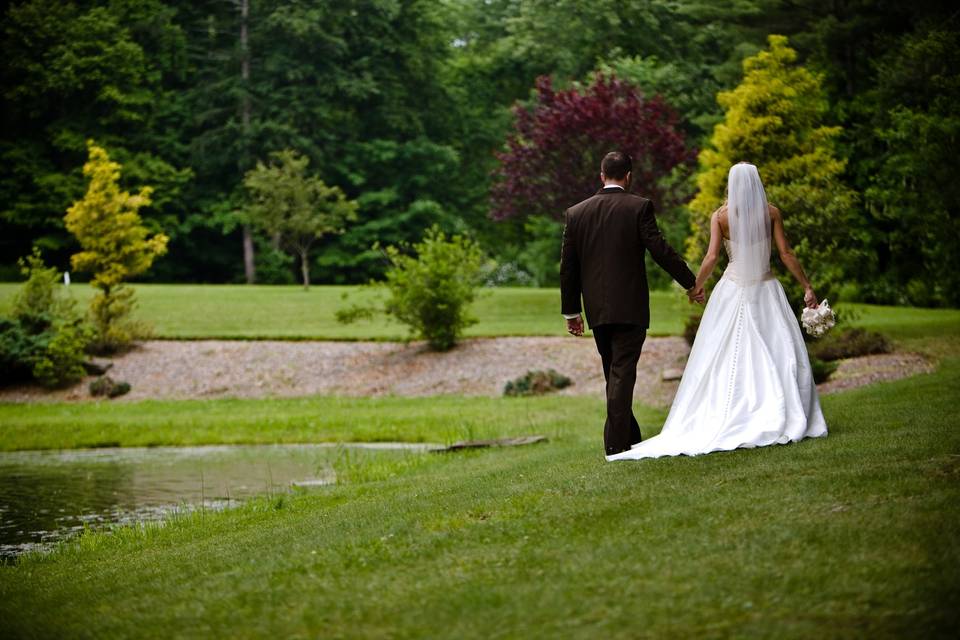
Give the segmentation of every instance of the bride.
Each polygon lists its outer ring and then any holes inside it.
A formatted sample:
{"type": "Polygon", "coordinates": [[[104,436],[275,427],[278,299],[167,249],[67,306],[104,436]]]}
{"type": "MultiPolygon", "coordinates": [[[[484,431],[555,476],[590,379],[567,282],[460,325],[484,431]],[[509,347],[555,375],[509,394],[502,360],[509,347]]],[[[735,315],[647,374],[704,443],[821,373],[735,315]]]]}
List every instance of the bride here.
{"type": "Polygon", "coordinates": [[[731,167],[728,177],[728,203],[712,214],[709,248],[699,270],[694,291],[701,292],[717,262],[722,241],[730,261],[709,299],[671,410],[660,434],[633,446],[630,450],[606,457],[608,461],[697,454],[791,442],[828,434],[799,326],[781,285],[770,272],[771,235],[775,240],[782,262],[805,289],[804,302],[809,307],[817,307],[816,297],[787,240],[779,210],[769,205],[756,166],[743,162],[731,167]]]}

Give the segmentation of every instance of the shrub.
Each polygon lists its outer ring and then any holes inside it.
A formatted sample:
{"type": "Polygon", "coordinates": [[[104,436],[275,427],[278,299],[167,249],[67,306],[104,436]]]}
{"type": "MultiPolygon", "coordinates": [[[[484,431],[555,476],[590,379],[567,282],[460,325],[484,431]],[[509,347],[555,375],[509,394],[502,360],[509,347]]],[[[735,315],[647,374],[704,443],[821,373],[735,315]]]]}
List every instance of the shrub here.
{"type": "Polygon", "coordinates": [[[113,398],[128,393],[131,388],[130,384],[124,381],[118,382],[114,381],[110,376],[100,376],[90,383],[89,388],[91,395],[96,396],[105,396],[109,398],[113,398]]]}
{"type": "Polygon", "coordinates": [[[835,362],[830,362],[824,361],[810,354],[810,362],[812,370],[813,379],[816,384],[820,384],[827,381],[831,375],[835,372],[839,365],[835,362]]]}
{"type": "Polygon", "coordinates": [[[573,383],[570,378],[563,375],[552,369],[545,371],[540,370],[529,371],[523,376],[506,383],[504,390],[504,396],[523,396],[540,395],[569,386],[573,383]]]}
{"type": "Polygon", "coordinates": [[[90,308],[94,331],[89,347],[90,352],[101,354],[112,354],[128,350],[133,346],[135,341],[147,339],[154,335],[150,325],[132,318],[132,314],[136,306],[133,289],[126,285],[113,287],[108,294],[96,294],[91,301],[90,308]]]}
{"type": "Polygon", "coordinates": [[[15,320],[8,318],[0,318],[0,384],[11,384],[23,382],[29,382],[32,378],[32,364],[44,348],[42,339],[27,332],[21,324],[15,320]]]}
{"type": "Polygon", "coordinates": [[[45,348],[34,360],[32,368],[32,375],[41,384],[48,387],[57,387],[72,384],[81,380],[86,373],[83,367],[85,348],[90,339],[89,330],[85,325],[78,324],[61,326],[58,331],[52,335],[45,348]]]}
{"type": "Polygon", "coordinates": [[[891,346],[889,341],[884,335],[861,328],[851,328],[827,337],[811,345],[811,353],[823,361],[831,361],[874,354],[887,353],[891,352],[891,346]]]}
{"type": "Polygon", "coordinates": [[[64,288],[60,286],[58,272],[45,266],[38,252],[35,248],[33,253],[25,259],[20,260],[21,272],[28,278],[15,295],[12,307],[13,317],[0,319],[0,382],[6,384],[34,380],[48,387],[62,386],[80,380],[85,374],[83,367],[84,353],[90,341],[91,331],[75,311],[75,301],[64,294],[64,288]]]}
{"type": "MultiPolygon", "coordinates": [[[[429,229],[421,242],[413,245],[416,257],[404,254],[396,247],[386,247],[385,253],[391,264],[383,284],[389,293],[381,311],[408,326],[413,337],[425,339],[432,350],[445,351],[453,347],[466,327],[477,321],[468,314],[468,308],[475,298],[481,275],[483,257],[478,245],[462,236],[453,236],[448,240],[438,226],[429,229]]],[[[354,306],[337,312],[336,316],[340,322],[350,322],[375,315],[379,310],[370,306],[354,306]]]]}

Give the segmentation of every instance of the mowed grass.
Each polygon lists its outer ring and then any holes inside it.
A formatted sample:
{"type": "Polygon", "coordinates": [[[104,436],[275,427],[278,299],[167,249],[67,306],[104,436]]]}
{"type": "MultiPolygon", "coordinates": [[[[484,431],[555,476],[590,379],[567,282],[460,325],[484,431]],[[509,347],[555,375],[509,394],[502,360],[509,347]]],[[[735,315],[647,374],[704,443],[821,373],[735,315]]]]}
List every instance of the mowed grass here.
{"type": "MultiPolygon", "coordinates": [[[[186,285],[139,284],[135,286],[139,305],[137,317],[150,323],[159,337],[175,339],[201,338],[268,339],[396,340],[407,337],[406,328],[383,317],[345,325],[336,321],[335,312],[354,303],[372,299],[372,292],[353,286],[313,286],[308,292],[297,286],[186,285]]],[[[565,326],[560,313],[559,289],[509,288],[482,289],[471,311],[479,322],[466,330],[467,336],[565,335],[565,326]]],[[[681,290],[652,292],[650,333],[654,335],[678,334],[692,309],[681,290]]],[[[18,284],[0,282],[0,314],[7,313],[18,284]]],[[[90,286],[75,283],[69,289],[80,305],[86,305],[92,293],[90,286]]]]}
{"type": "MultiPolygon", "coordinates": [[[[358,456],[337,468],[342,484],[314,491],[256,499],[233,511],[179,516],[162,525],[87,534],[47,556],[28,556],[16,565],[0,567],[0,636],[18,638],[188,637],[459,638],[954,637],[960,621],[960,320],[956,311],[863,307],[857,324],[883,329],[903,348],[918,348],[939,361],[936,372],[822,398],[831,434],[826,439],[704,456],[608,464],[601,454],[603,404],[600,398],[328,398],[112,403],[0,404],[0,450],[82,446],[374,440],[443,441],[541,432],[551,438],[547,444],[452,454],[411,454],[388,459],[358,456]]],[[[665,412],[636,406],[645,438],[658,432],[665,412]]],[[[552,292],[516,290],[534,297],[552,292]]]]}
{"type": "MultiPolygon", "coordinates": [[[[172,339],[271,339],[395,340],[407,337],[406,328],[383,317],[345,325],[336,321],[335,312],[353,303],[372,299],[372,292],[357,286],[314,286],[308,292],[297,286],[186,285],[134,284],[139,302],[137,316],[153,326],[158,337],[172,339]]],[[[467,336],[565,335],[565,326],[560,315],[559,289],[554,288],[496,288],[482,290],[471,310],[479,322],[466,330],[467,336]]],[[[840,304],[839,309],[854,311],[854,324],[885,332],[897,338],[921,338],[953,331],[960,325],[960,310],[893,307],[859,304],[840,304]]],[[[680,289],[651,292],[651,318],[650,335],[679,335],[688,317],[702,308],[690,306],[680,289]]],[[[18,284],[0,282],[0,315],[7,313],[18,284]]],[[[81,306],[85,306],[92,294],[91,288],[83,284],[73,284],[69,289],[81,306]]]]}
{"type": "MultiPolygon", "coordinates": [[[[697,457],[608,464],[601,457],[602,405],[598,398],[428,399],[278,401],[251,402],[151,403],[98,406],[74,422],[132,444],[145,442],[136,430],[155,432],[154,442],[203,442],[204,409],[225,440],[231,414],[241,441],[340,435],[350,414],[371,435],[442,441],[472,429],[476,435],[544,432],[552,438],[547,444],[461,454],[429,454],[379,472],[349,474],[347,482],[322,491],[254,500],[236,511],[180,517],[163,526],[87,535],[47,557],[36,556],[0,569],[0,613],[5,637],[324,637],[574,638],[701,637],[952,637],[960,620],[960,423],[956,413],[960,358],[948,357],[937,372],[828,397],[822,403],[832,432],[826,439],[697,457]]],[[[23,429],[54,430],[73,444],[69,416],[48,407],[23,429]]],[[[659,429],[663,412],[638,408],[646,436],[659,429]]]]}

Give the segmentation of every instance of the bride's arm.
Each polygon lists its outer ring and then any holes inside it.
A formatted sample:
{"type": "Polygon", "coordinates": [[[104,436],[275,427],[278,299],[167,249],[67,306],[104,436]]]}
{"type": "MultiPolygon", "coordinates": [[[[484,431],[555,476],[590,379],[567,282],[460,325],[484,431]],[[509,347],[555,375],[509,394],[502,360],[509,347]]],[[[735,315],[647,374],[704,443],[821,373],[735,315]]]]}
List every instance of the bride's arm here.
{"type": "Polygon", "coordinates": [[[776,207],[770,205],[769,209],[772,221],[773,237],[776,243],[780,258],[783,263],[794,277],[804,288],[804,302],[809,307],[817,307],[817,299],[809,281],[805,274],[799,261],[793,252],[785,233],[781,213],[776,207]]]}
{"type": "Polygon", "coordinates": [[[722,238],[722,234],[719,221],[720,212],[723,207],[715,211],[711,216],[710,231],[710,238],[708,248],[700,267],[694,288],[696,292],[702,291],[706,283],[713,271],[719,258],[720,247],[722,238]]]}

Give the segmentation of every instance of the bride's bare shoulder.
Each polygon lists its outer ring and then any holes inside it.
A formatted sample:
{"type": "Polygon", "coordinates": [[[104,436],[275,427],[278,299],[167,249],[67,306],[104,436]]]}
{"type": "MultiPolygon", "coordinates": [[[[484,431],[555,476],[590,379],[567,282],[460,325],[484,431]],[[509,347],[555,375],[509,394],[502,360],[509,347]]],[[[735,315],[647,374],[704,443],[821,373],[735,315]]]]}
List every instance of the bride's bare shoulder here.
{"type": "Polygon", "coordinates": [[[772,204],[768,203],[768,211],[770,216],[772,220],[778,220],[781,216],[781,212],[779,208],[772,204]]]}

